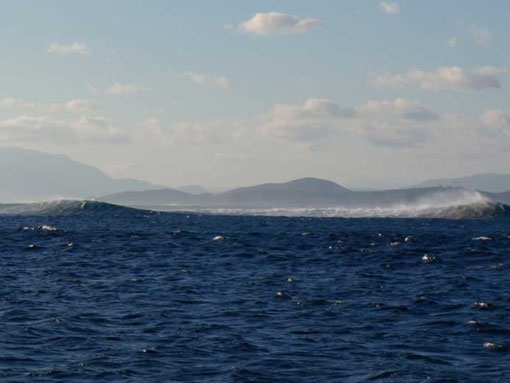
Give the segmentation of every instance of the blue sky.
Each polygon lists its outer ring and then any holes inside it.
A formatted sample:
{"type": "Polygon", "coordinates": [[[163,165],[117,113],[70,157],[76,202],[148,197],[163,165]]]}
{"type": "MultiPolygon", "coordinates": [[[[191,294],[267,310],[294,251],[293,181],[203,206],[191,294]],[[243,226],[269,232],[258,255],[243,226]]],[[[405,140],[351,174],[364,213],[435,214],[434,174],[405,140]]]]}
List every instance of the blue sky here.
{"type": "Polygon", "coordinates": [[[135,177],[166,185],[199,184],[211,187],[231,186],[312,176],[328,178],[349,186],[398,186],[431,177],[456,176],[487,171],[510,172],[507,153],[510,148],[509,40],[510,32],[506,18],[510,11],[510,2],[396,0],[308,1],[54,1],[5,1],[0,16],[0,48],[4,52],[0,65],[0,144],[33,148],[54,153],[62,153],[98,167],[114,177],[135,177]]]}

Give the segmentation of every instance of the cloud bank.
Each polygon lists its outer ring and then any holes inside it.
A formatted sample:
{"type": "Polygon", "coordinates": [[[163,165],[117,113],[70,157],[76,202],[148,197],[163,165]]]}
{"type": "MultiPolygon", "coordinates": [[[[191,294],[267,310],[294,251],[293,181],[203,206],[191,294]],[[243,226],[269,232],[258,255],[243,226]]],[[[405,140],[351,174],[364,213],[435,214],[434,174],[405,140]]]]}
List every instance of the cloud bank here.
{"type": "Polygon", "coordinates": [[[21,116],[0,121],[0,142],[9,144],[30,143],[73,144],[100,143],[123,144],[131,142],[129,136],[116,127],[107,119],[101,116],[86,116],[73,120],[57,119],[47,116],[21,116]]]}
{"type": "Polygon", "coordinates": [[[398,98],[392,101],[369,101],[356,107],[344,107],[323,98],[309,98],[301,105],[275,105],[270,113],[265,116],[259,126],[260,131],[264,136],[280,140],[295,142],[299,143],[310,148],[321,148],[335,136],[346,134],[361,135],[376,145],[397,147],[420,146],[425,142],[427,135],[424,128],[426,124],[439,119],[438,115],[417,101],[412,101],[402,98],[398,98]]]}
{"type": "Polygon", "coordinates": [[[54,112],[64,111],[81,112],[94,109],[94,105],[89,100],[81,99],[75,99],[65,102],[32,102],[21,99],[9,98],[0,98],[0,109],[5,109],[37,110],[42,110],[54,112]]]}
{"type": "Polygon", "coordinates": [[[494,89],[501,88],[500,76],[508,70],[505,68],[489,66],[481,67],[469,70],[459,67],[438,67],[435,72],[426,72],[420,69],[415,70],[402,74],[381,74],[376,76],[375,81],[376,85],[380,86],[399,87],[418,87],[427,90],[456,89],[466,89],[475,90],[494,89]]]}

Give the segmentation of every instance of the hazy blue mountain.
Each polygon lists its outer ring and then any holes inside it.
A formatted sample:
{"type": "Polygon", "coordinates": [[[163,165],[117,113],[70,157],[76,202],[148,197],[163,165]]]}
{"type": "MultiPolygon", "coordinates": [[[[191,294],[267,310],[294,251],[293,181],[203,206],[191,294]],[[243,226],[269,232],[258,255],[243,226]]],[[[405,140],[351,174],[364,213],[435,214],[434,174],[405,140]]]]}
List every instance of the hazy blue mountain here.
{"type": "Polygon", "coordinates": [[[307,178],[303,178],[282,183],[270,183],[234,189],[225,193],[227,195],[232,195],[248,193],[267,192],[271,191],[282,192],[322,193],[341,193],[350,192],[350,190],[332,181],[309,177],[307,178]]]}
{"type": "Polygon", "coordinates": [[[144,190],[156,187],[148,182],[126,179],[116,180],[111,178],[96,168],[73,160],[67,156],[47,154],[39,151],[8,147],[0,147],[0,202],[17,202],[46,200],[60,198],[83,198],[88,196],[101,195],[127,190],[144,190]]]}
{"type": "Polygon", "coordinates": [[[102,201],[121,204],[143,206],[150,206],[174,204],[183,204],[221,206],[296,206],[320,204],[331,204],[343,195],[353,192],[331,181],[309,178],[305,178],[284,183],[272,183],[240,188],[214,195],[209,193],[197,195],[174,189],[166,189],[138,192],[132,192],[118,193],[99,198],[102,201]]]}
{"type": "Polygon", "coordinates": [[[141,191],[153,189],[159,189],[164,187],[160,185],[155,185],[149,182],[130,178],[118,178],[114,179],[115,183],[115,187],[117,191],[141,191]]]}
{"type": "Polygon", "coordinates": [[[467,189],[485,191],[495,193],[510,191],[510,174],[485,173],[481,174],[477,174],[465,177],[445,179],[437,179],[429,180],[419,184],[418,187],[426,187],[449,186],[466,188],[467,189]]]}
{"type": "Polygon", "coordinates": [[[185,186],[180,186],[175,188],[175,190],[177,190],[185,192],[191,194],[197,195],[204,194],[208,193],[208,190],[201,186],[197,185],[183,185],[185,186]]]}
{"type": "Polygon", "coordinates": [[[352,193],[350,190],[331,181],[314,178],[304,178],[283,183],[270,183],[247,187],[238,188],[218,195],[214,200],[218,203],[229,205],[262,206],[304,206],[329,204],[333,203],[343,196],[352,193]]]}
{"type": "Polygon", "coordinates": [[[217,194],[210,194],[194,195],[173,189],[166,189],[138,192],[130,192],[118,193],[100,198],[101,201],[125,205],[153,207],[168,205],[178,205],[211,207],[248,208],[304,208],[309,207],[318,208],[331,207],[362,208],[403,207],[413,205],[421,207],[450,205],[455,204],[467,204],[483,202],[484,196],[478,192],[455,188],[425,188],[401,189],[382,191],[352,191],[333,182],[314,178],[306,178],[283,183],[272,183],[240,188],[217,194]]]}

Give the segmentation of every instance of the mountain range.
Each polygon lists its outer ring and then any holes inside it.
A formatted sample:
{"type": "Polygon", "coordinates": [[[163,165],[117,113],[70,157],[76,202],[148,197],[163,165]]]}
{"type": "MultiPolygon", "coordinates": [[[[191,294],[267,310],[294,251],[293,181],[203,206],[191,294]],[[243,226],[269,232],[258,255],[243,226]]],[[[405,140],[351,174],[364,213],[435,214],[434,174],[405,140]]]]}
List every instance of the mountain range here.
{"type": "Polygon", "coordinates": [[[455,199],[466,199],[489,198],[494,201],[510,204],[510,174],[480,174],[467,177],[426,181],[414,188],[379,191],[354,191],[331,181],[312,178],[304,178],[281,183],[271,183],[239,188],[219,193],[208,193],[202,186],[193,185],[176,188],[166,188],[143,181],[132,179],[113,179],[98,169],[74,160],[66,156],[49,154],[38,151],[7,147],[1,147],[0,152],[0,203],[51,200],[63,198],[78,199],[94,197],[101,201],[124,205],[139,206],[181,205],[231,207],[326,207],[335,206],[356,207],[360,206],[373,207],[414,203],[441,203],[455,199]],[[466,189],[484,191],[467,193],[466,189]]]}
{"type": "Polygon", "coordinates": [[[159,208],[175,206],[202,207],[247,208],[323,208],[333,207],[356,208],[375,208],[417,206],[421,207],[436,206],[467,205],[491,200],[495,202],[510,203],[510,193],[491,193],[474,191],[456,187],[438,187],[399,189],[382,191],[352,191],[331,181],[312,178],[304,178],[282,183],[272,183],[239,188],[222,193],[216,194],[205,193],[198,195],[194,195],[170,188],[135,192],[133,191],[117,193],[99,198],[99,201],[130,206],[159,208]]]}
{"type": "Polygon", "coordinates": [[[67,156],[47,154],[39,151],[8,147],[1,147],[0,152],[0,202],[21,202],[47,200],[63,198],[82,198],[119,192],[127,190],[147,190],[159,187],[148,182],[131,179],[113,179],[96,168],[71,159],[67,156]]]}

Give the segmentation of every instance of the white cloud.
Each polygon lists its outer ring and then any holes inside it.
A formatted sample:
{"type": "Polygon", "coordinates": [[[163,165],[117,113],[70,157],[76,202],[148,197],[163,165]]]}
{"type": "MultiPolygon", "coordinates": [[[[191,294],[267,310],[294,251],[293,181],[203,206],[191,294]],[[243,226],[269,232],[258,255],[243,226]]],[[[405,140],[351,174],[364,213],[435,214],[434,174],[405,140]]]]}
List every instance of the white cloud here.
{"type": "Polygon", "coordinates": [[[452,46],[456,46],[457,42],[457,40],[456,36],[453,36],[448,39],[448,45],[452,46]]]}
{"type": "Polygon", "coordinates": [[[424,106],[419,101],[411,101],[404,98],[398,98],[392,101],[369,101],[362,105],[358,108],[359,114],[368,117],[379,116],[395,118],[406,120],[422,121],[423,122],[438,120],[438,115],[430,109],[424,106]]]}
{"type": "Polygon", "coordinates": [[[324,118],[332,118],[334,117],[343,118],[353,117],[356,113],[353,108],[345,108],[333,103],[329,99],[319,98],[308,98],[302,106],[283,105],[279,104],[275,105],[273,109],[273,115],[287,119],[300,118],[307,118],[311,119],[324,118]]]}
{"type": "Polygon", "coordinates": [[[43,102],[32,102],[21,99],[9,98],[0,98],[0,108],[9,109],[34,110],[41,110],[55,112],[63,111],[80,112],[93,109],[94,105],[89,100],[81,99],[75,99],[65,102],[55,102],[51,103],[43,102]]]}
{"type": "Polygon", "coordinates": [[[343,107],[327,99],[315,98],[310,98],[302,105],[275,105],[270,113],[264,117],[259,125],[259,129],[264,136],[280,140],[295,142],[310,148],[323,148],[335,136],[346,134],[361,135],[374,144],[380,145],[400,147],[421,146],[427,138],[426,125],[440,118],[435,113],[418,102],[400,98],[390,101],[369,101],[355,108],[351,107],[343,107]]]}
{"type": "Polygon", "coordinates": [[[482,115],[481,120],[485,125],[495,127],[510,127],[510,114],[504,112],[498,109],[491,109],[493,110],[488,110],[482,115]]]}
{"type": "Polygon", "coordinates": [[[487,43],[491,40],[492,36],[491,32],[487,29],[487,28],[476,25],[472,25],[469,29],[468,31],[476,42],[483,45],[487,43]]]}
{"type": "Polygon", "coordinates": [[[438,115],[418,101],[414,101],[403,98],[398,98],[391,101],[384,100],[382,101],[368,101],[357,108],[359,116],[360,131],[368,141],[377,146],[383,146],[393,148],[415,148],[422,147],[428,139],[434,129],[433,122],[437,122],[440,119],[438,115]]]}
{"type": "Polygon", "coordinates": [[[196,83],[201,84],[206,84],[208,80],[207,76],[203,74],[187,71],[185,74],[190,80],[196,83]]]}
{"type": "Polygon", "coordinates": [[[146,93],[150,90],[147,88],[131,84],[124,84],[116,83],[111,86],[105,90],[106,93],[111,94],[119,95],[120,94],[135,94],[146,93]]]}
{"type": "Polygon", "coordinates": [[[0,142],[21,144],[28,143],[43,143],[75,144],[98,143],[127,143],[130,141],[129,137],[117,128],[109,121],[103,117],[99,116],[88,116],[82,117],[77,120],[65,120],[55,119],[48,116],[21,116],[1,121],[0,122],[0,142]]]}
{"type": "Polygon", "coordinates": [[[354,117],[356,113],[353,108],[345,108],[331,102],[330,100],[321,98],[311,98],[306,100],[303,105],[275,105],[272,110],[260,125],[261,133],[265,136],[288,141],[295,141],[304,144],[316,145],[319,142],[325,140],[330,137],[336,127],[341,124],[342,120],[354,117]]]}
{"type": "Polygon", "coordinates": [[[89,100],[81,99],[73,99],[64,104],[64,106],[67,110],[74,111],[83,111],[92,109],[93,107],[89,100]]]}
{"type": "Polygon", "coordinates": [[[47,53],[54,53],[62,55],[77,54],[88,54],[88,48],[87,44],[75,42],[75,43],[69,45],[61,44],[54,42],[47,48],[47,53]]]}
{"type": "Polygon", "coordinates": [[[499,67],[486,66],[469,70],[458,67],[440,67],[434,72],[426,72],[419,69],[408,72],[404,74],[382,74],[375,77],[375,84],[382,86],[400,86],[419,87],[426,90],[453,89],[473,89],[477,90],[495,88],[501,88],[499,77],[508,69],[499,67]]]}
{"type": "Polygon", "coordinates": [[[306,18],[304,19],[293,15],[277,12],[269,12],[267,13],[257,13],[249,20],[242,23],[240,27],[244,32],[262,35],[280,34],[301,33],[307,32],[319,26],[319,20],[315,18],[306,18]]]}
{"type": "Polygon", "coordinates": [[[225,76],[221,75],[208,75],[200,73],[193,72],[188,70],[185,74],[191,81],[195,83],[204,85],[209,84],[219,87],[224,88],[230,88],[230,83],[229,79],[225,76]]]}
{"type": "Polygon", "coordinates": [[[379,10],[387,14],[394,15],[396,15],[400,13],[400,7],[397,3],[393,2],[385,1],[381,1],[379,4],[379,10]]]}

